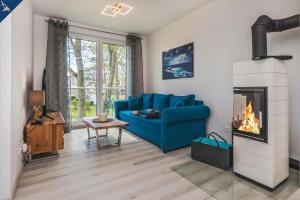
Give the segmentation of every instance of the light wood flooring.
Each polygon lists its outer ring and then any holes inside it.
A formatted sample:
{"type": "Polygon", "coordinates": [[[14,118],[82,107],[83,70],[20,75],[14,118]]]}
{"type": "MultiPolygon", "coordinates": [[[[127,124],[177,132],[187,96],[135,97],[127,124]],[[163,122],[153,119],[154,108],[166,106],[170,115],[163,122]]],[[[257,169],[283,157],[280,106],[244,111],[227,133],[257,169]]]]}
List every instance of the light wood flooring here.
{"type": "MultiPolygon", "coordinates": [[[[85,129],[74,131],[70,134],[65,135],[65,149],[61,154],[59,158],[54,158],[32,162],[31,164],[24,167],[15,196],[15,200],[87,200],[91,199],[104,200],[125,200],[129,199],[154,200],[214,200],[214,198],[169,168],[180,164],[190,162],[190,148],[186,148],[165,154],[157,147],[125,131],[123,135],[121,147],[116,147],[103,150],[97,150],[95,139],[88,141],[87,134],[85,129]]],[[[108,140],[103,142],[111,142],[117,135],[117,130],[112,131],[108,140]]],[[[300,190],[289,198],[289,200],[300,200],[300,190]]],[[[249,198],[249,200],[261,200],[256,198],[249,198]]]]}
{"type": "MultiPolygon", "coordinates": [[[[187,148],[165,154],[157,147],[124,131],[123,130],[122,146],[98,151],[95,140],[88,142],[87,138],[86,129],[74,131],[70,134],[65,135],[65,149],[61,154],[59,158],[53,158],[39,161],[35,161],[24,167],[15,196],[15,200],[47,200],[51,199],[64,200],[86,200],[90,199],[109,200],[123,200],[130,199],[157,200],[161,199],[166,200],[170,199],[183,200],[214,200],[209,195],[170,169],[170,167],[186,162],[190,160],[190,148],[187,148]]],[[[112,132],[112,136],[117,134],[116,130],[112,132]]]]}
{"type": "Polygon", "coordinates": [[[295,193],[290,196],[288,200],[299,200],[300,198],[300,189],[298,189],[295,193]]]}

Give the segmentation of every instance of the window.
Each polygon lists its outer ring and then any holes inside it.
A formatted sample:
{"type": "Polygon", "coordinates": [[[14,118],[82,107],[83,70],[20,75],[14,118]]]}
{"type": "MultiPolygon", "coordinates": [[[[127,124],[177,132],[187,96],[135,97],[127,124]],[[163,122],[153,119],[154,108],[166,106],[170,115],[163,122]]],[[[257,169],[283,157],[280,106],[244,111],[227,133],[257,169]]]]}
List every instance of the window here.
{"type": "Polygon", "coordinates": [[[94,38],[73,34],[71,34],[68,42],[69,64],[69,71],[68,75],[69,79],[70,99],[70,103],[71,121],[73,126],[82,125],[82,121],[83,117],[91,117],[96,115],[101,112],[106,112],[112,117],[114,113],[113,101],[116,100],[126,99],[127,95],[126,89],[127,75],[126,52],[126,47],[123,42],[115,41],[110,41],[99,38],[94,38]]]}
{"type": "Polygon", "coordinates": [[[126,48],[125,46],[106,43],[102,43],[102,59],[103,57],[102,66],[102,79],[101,83],[102,95],[102,102],[103,110],[111,115],[113,115],[114,110],[113,105],[113,100],[125,99],[127,95],[126,90],[127,72],[126,63],[126,48]]]}

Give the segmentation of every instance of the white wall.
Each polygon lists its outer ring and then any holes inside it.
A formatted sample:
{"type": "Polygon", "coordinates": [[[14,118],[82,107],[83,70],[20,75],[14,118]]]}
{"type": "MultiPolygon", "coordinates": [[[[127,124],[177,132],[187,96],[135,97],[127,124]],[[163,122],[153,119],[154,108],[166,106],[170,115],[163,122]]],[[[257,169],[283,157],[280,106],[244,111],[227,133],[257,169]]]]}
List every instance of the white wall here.
{"type": "Polygon", "coordinates": [[[22,167],[22,156],[18,150],[22,143],[23,139],[23,129],[25,124],[27,120],[28,115],[30,112],[27,101],[28,97],[27,92],[32,89],[33,75],[33,13],[32,8],[31,1],[27,0],[17,7],[12,16],[13,17],[12,30],[12,108],[11,112],[12,134],[12,147],[11,145],[12,159],[11,167],[12,173],[12,188],[14,186],[22,167]]]}
{"type": "Polygon", "coordinates": [[[33,73],[33,18],[32,5],[30,0],[25,0],[16,8],[1,28],[0,35],[1,40],[0,47],[1,45],[0,80],[0,105],[1,109],[0,120],[1,134],[0,147],[6,149],[0,153],[1,164],[5,164],[5,168],[0,167],[1,171],[0,181],[1,185],[0,190],[0,199],[7,199],[12,198],[22,166],[22,156],[20,152],[20,148],[23,140],[23,131],[29,112],[27,104],[27,94],[28,90],[32,89],[33,73]],[[3,152],[4,158],[1,154],[3,152]]]}
{"type": "Polygon", "coordinates": [[[11,58],[11,16],[8,16],[5,20],[0,23],[0,199],[7,199],[10,195],[11,186],[10,173],[10,167],[11,153],[9,150],[11,146],[11,124],[10,126],[11,120],[10,121],[11,111],[11,58]]]}
{"type": "MultiPolygon", "coordinates": [[[[179,19],[166,27],[147,36],[147,48],[145,74],[145,83],[147,92],[173,93],[181,95],[193,93],[197,95],[197,99],[202,99],[210,107],[212,112],[208,124],[208,131],[215,131],[221,133],[231,142],[231,133],[226,127],[231,127],[233,94],[232,89],[232,67],[235,62],[250,60],[252,55],[251,34],[251,26],[260,15],[265,14],[269,15],[274,18],[281,18],[300,13],[300,5],[298,0],[216,0],[179,19]],[[195,59],[194,68],[194,78],[177,80],[162,80],[162,52],[175,47],[189,43],[193,41],[195,46],[194,55],[195,59]]],[[[272,34],[269,40],[271,42],[269,54],[276,53],[286,53],[296,56],[293,60],[285,62],[289,66],[290,82],[290,141],[291,145],[290,152],[291,157],[297,158],[298,150],[300,123],[297,123],[297,116],[300,112],[300,78],[300,30],[296,29],[278,34],[272,34]]]]}
{"type": "Polygon", "coordinates": [[[43,16],[34,15],[34,76],[34,89],[37,90],[41,90],[42,88],[42,77],[46,62],[46,55],[48,27],[47,23],[44,21],[48,18],[42,17],[43,16]]]}

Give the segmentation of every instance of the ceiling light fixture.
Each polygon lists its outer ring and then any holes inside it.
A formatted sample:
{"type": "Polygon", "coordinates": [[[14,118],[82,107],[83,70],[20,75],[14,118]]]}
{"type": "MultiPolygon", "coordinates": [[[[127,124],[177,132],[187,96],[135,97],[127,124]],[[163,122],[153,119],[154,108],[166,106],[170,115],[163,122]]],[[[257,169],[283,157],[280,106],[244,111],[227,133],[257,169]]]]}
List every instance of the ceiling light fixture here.
{"type": "Polygon", "coordinates": [[[107,16],[114,17],[118,15],[122,15],[124,16],[128,14],[133,8],[132,6],[122,3],[118,3],[113,6],[109,5],[106,5],[102,11],[101,14],[107,16]]]}

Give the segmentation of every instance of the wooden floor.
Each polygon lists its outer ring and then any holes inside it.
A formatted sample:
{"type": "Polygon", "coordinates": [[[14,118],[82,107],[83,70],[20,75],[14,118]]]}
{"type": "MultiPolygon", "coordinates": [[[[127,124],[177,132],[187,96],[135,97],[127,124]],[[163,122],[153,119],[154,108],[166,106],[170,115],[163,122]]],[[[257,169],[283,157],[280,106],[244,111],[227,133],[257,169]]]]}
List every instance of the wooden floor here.
{"type": "MultiPolygon", "coordinates": [[[[161,199],[166,200],[170,199],[183,200],[210,200],[214,199],[197,187],[170,169],[170,167],[186,162],[190,160],[190,148],[187,148],[165,154],[155,146],[124,131],[122,143],[121,147],[116,147],[99,151],[97,150],[95,140],[88,142],[87,137],[86,130],[77,130],[65,136],[65,149],[59,158],[55,158],[34,162],[29,165],[24,167],[16,193],[15,200],[47,200],[51,199],[60,200],[81,200],[85,199],[114,200],[118,199],[123,200],[130,199],[157,200],[161,199]]],[[[117,131],[113,131],[112,136],[116,135],[117,131]]]]}
{"type": "Polygon", "coordinates": [[[300,189],[298,189],[295,193],[291,195],[291,198],[290,196],[288,200],[299,200],[300,198],[300,189]]]}
{"type": "MultiPolygon", "coordinates": [[[[97,150],[96,143],[94,139],[88,143],[86,129],[73,131],[72,133],[65,136],[65,149],[59,158],[54,158],[45,160],[35,161],[24,167],[15,196],[15,200],[86,200],[90,199],[109,200],[124,200],[128,199],[157,200],[167,200],[171,199],[182,200],[213,200],[215,199],[169,168],[190,161],[190,148],[187,148],[165,154],[155,146],[124,131],[122,143],[121,147],[116,147],[99,151],[97,150]]],[[[113,130],[108,140],[101,142],[105,143],[114,141],[117,135],[117,130],[113,130]]],[[[289,198],[289,200],[300,200],[300,190],[289,198]]],[[[251,198],[257,200],[261,199],[251,198]]]]}

